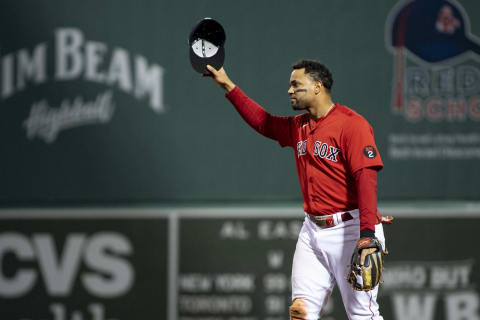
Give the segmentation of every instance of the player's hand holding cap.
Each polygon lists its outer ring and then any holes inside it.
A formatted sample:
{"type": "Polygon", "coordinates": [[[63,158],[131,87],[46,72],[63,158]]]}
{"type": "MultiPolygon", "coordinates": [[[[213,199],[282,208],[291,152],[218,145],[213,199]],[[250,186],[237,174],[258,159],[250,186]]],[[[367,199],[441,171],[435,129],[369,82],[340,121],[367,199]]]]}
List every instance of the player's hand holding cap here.
{"type": "Polygon", "coordinates": [[[189,43],[190,59],[192,66],[196,71],[205,75],[210,74],[206,66],[209,65],[213,66],[218,71],[223,65],[225,57],[224,42],[225,44],[226,37],[224,29],[219,22],[211,18],[203,18],[192,30],[189,37],[189,43]]]}

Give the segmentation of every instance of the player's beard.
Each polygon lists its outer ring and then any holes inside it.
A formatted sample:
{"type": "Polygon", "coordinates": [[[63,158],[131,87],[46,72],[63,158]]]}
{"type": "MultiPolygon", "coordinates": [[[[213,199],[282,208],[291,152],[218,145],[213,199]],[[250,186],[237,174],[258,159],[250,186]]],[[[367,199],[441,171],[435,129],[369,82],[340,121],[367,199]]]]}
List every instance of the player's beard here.
{"type": "Polygon", "coordinates": [[[307,109],[306,108],[299,100],[295,98],[294,100],[291,100],[292,109],[298,111],[303,110],[307,109]]]}

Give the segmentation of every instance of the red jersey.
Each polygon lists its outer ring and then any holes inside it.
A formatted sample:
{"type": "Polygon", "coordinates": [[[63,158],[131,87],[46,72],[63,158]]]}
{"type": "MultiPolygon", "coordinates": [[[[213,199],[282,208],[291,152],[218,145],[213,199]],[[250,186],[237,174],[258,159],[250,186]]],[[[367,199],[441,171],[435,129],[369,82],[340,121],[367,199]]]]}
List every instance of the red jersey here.
{"type": "Polygon", "coordinates": [[[372,167],[379,170],[384,166],[374,140],[373,130],[367,121],[356,112],[345,106],[336,104],[325,117],[317,119],[313,118],[307,113],[296,116],[285,117],[275,116],[268,113],[242,92],[240,88],[236,87],[226,95],[242,116],[252,127],[262,134],[279,142],[282,147],[289,146],[294,149],[298,176],[304,200],[304,212],[316,215],[329,214],[358,208],[357,192],[354,175],[359,169],[372,167]],[[244,105],[251,107],[242,109],[244,105]]]}
{"type": "Polygon", "coordinates": [[[275,121],[273,125],[283,127],[276,139],[282,146],[291,146],[295,150],[297,171],[304,200],[304,209],[307,213],[316,214],[329,214],[358,208],[357,192],[353,175],[357,170],[367,167],[383,167],[382,161],[375,144],[373,131],[367,121],[357,113],[347,107],[336,104],[326,116],[318,119],[312,119],[308,113],[275,121]]]}

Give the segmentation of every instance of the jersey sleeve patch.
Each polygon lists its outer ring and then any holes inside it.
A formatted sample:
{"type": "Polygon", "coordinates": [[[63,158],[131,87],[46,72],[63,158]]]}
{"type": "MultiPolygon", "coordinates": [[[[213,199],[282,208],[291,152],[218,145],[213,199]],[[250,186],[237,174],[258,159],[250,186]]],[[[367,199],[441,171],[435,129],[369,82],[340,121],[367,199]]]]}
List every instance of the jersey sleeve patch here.
{"type": "Polygon", "coordinates": [[[374,146],[370,145],[368,145],[364,147],[363,152],[364,156],[368,158],[368,159],[372,159],[376,158],[377,154],[377,152],[374,146]]]}

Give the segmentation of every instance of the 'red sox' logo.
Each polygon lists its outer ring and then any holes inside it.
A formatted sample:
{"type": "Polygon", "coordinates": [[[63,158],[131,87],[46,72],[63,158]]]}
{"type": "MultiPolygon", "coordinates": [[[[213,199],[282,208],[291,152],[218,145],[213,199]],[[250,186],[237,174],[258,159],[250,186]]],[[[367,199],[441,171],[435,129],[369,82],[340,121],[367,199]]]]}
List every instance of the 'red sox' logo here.
{"type": "MultiPolygon", "coordinates": [[[[334,162],[338,162],[338,156],[341,150],[333,146],[331,146],[326,143],[319,141],[315,141],[314,146],[314,153],[313,151],[314,156],[334,162]]],[[[307,140],[297,142],[297,157],[303,156],[307,154],[307,140]]]]}

